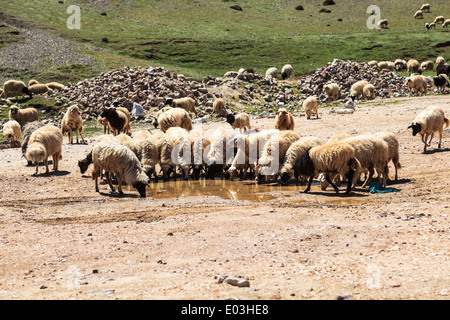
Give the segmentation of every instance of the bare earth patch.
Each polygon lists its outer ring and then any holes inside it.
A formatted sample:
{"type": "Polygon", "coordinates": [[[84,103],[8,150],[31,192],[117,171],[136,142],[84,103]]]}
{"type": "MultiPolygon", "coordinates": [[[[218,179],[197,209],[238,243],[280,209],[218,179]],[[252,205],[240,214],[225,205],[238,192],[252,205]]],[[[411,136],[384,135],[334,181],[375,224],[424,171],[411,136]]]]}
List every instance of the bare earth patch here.
{"type": "MultiPolygon", "coordinates": [[[[87,145],[64,145],[60,172],[46,176],[32,176],[35,168],[27,167],[19,149],[1,150],[0,182],[3,188],[0,198],[0,299],[284,299],[333,299],[344,296],[354,299],[450,299],[449,223],[450,205],[450,137],[448,128],[444,133],[443,148],[438,151],[436,137],[428,154],[422,154],[423,147],[419,137],[413,137],[407,127],[418,112],[432,104],[441,105],[450,117],[449,96],[429,96],[392,101],[384,100],[362,105],[352,115],[340,115],[320,108],[320,120],[309,120],[296,116],[296,132],[302,135],[313,135],[325,140],[337,132],[346,131],[357,133],[388,131],[396,133],[400,141],[400,159],[402,166],[398,182],[389,184],[399,192],[372,194],[358,187],[349,197],[333,192],[331,187],[325,191],[314,188],[310,194],[302,194],[303,186],[252,185],[247,181],[160,182],[151,186],[148,199],[139,199],[135,190],[125,188],[126,197],[116,197],[109,194],[106,185],[100,185],[102,194],[94,193],[94,184],[89,175],[81,175],[76,163],[92,148],[92,141],[87,145]],[[217,275],[235,275],[247,277],[250,287],[240,287],[218,282],[217,275]]],[[[259,119],[251,121],[254,128],[272,128],[274,119],[259,119]]]]}

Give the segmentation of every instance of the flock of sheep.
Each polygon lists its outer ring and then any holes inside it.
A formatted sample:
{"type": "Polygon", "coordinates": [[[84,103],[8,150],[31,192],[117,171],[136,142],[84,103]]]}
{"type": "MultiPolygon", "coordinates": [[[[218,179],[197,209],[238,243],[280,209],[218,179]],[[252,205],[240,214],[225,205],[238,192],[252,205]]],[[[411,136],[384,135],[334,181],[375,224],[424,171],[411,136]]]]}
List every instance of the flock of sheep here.
{"type": "MultiPolygon", "coordinates": [[[[436,16],[433,22],[429,23],[425,23],[425,27],[429,30],[433,28],[436,28],[436,24],[438,23],[442,23],[442,28],[447,28],[450,24],[450,19],[445,19],[445,17],[441,15],[440,16],[436,16]]],[[[424,19],[424,13],[430,13],[431,7],[432,6],[428,3],[421,5],[421,8],[414,13],[414,19],[424,19]]],[[[378,22],[378,26],[381,28],[387,28],[389,23],[388,19],[383,19],[378,22]]]]}
{"type": "MultiPolygon", "coordinates": [[[[146,197],[146,188],[152,180],[176,178],[178,171],[184,179],[198,179],[201,175],[210,178],[220,176],[232,179],[236,177],[255,179],[259,183],[265,181],[276,181],[286,185],[293,177],[296,182],[309,182],[305,192],[309,192],[313,179],[319,179],[323,191],[330,185],[339,193],[338,184],[347,180],[347,195],[363,176],[363,187],[367,187],[376,172],[384,187],[389,177],[388,163],[393,163],[397,180],[397,170],[401,168],[399,160],[399,143],[395,134],[387,132],[354,136],[339,134],[332,137],[327,141],[322,141],[316,137],[302,137],[294,131],[295,119],[291,113],[282,108],[277,111],[273,129],[264,130],[252,128],[249,115],[242,113],[233,115],[221,109],[226,107],[222,99],[217,99],[214,104],[216,113],[226,114],[227,121],[218,123],[216,128],[208,130],[193,126],[190,113],[197,114],[190,98],[171,101],[171,106],[167,106],[158,113],[155,126],[159,126],[159,130],[139,130],[132,133],[130,129],[130,115],[127,109],[116,107],[104,108],[97,121],[105,126],[104,133],[97,140],[91,151],[77,163],[83,175],[92,163],[92,178],[95,182],[95,190],[99,193],[98,178],[103,175],[114,193],[113,178],[117,180],[119,194],[123,193],[122,184],[133,186],[142,197],[146,197]]],[[[33,108],[20,109],[15,106],[11,107],[8,121],[3,128],[5,137],[12,140],[21,139],[23,154],[30,165],[35,165],[37,175],[39,163],[44,162],[48,174],[48,158],[52,157],[54,171],[58,170],[58,163],[62,156],[63,134],[67,133],[69,143],[73,143],[73,135],[84,132],[80,109],[74,105],[69,107],[62,120],[60,129],[53,125],[44,125],[38,118],[38,111],[33,108]]],[[[439,149],[441,145],[443,129],[450,124],[441,108],[430,107],[419,114],[409,127],[413,130],[413,135],[421,134],[425,152],[435,133],[439,133],[439,149]]],[[[312,108],[317,115],[317,101],[312,100],[312,108]]]]}
{"type": "MultiPolygon", "coordinates": [[[[95,182],[95,190],[99,193],[98,178],[104,176],[114,193],[113,177],[117,180],[119,193],[123,194],[122,183],[134,187],[142,197],[146,196],[146,188],[153,179],[168,179],[176,177],[178,171],[184,179],[204,177],[212,178],[216,176],[252,178],[258,181],[276,181],[286,185],[293,177],[296,182],[309,180],[305,193],[310,190],[313,179],[318,178],[323,191],[330,185],[338,192],[337,184],[347,180],[347,194],[364,175],[363,187],[367,187],[375,173],[384,186],[389,178],[388,163],[392,162],[395,169],[395,179],[400,168],[398,139],[393,133],[385,132],[355,136],[337,135],[324,142],[316,137],[302,137],[294,131],[295,120],[292,114],[282,107],[277,111],[273,129],[263,130],[253,128],[248,114],[244,112],[233,114],[227,108],[224,100],[219,98],[214,101],[213,110],[220,117],[226,118],[226,123],[219,123],[217,128],[207,131],[194,127],[191,115],[198,116],[195,100],[189,97],[177,99],[167,99],[168,104],[157,113],[153,123],[157,131],[141,130],[131,133],[129,109],[121,107],[105,107],[96,120],[103,128],[103,132],[90,152],[77,163],[83,175],[92,163],[92,177],[95,182]]],[[[84,143],[81,110],[77,105],[72,105],[65,113],[60,126],[44,125],[38,118],[38,111],[33,108],[20,109],[16,106],[10,107],[9,120],[2,126],[5,139],[13,141],[20,139],[23,154],[29,165],[34,165],[38,174],[39,163],[44,162],[48,174],[48,158],[52,157],[55,172],[62,157],[63,134],[67,134],[69,143],[79,142],[78,134],[84,143]]],[[[421,76],[422,71],[435,69],[432,61],[420,64],[417,60],[374,61],[368,63],[381,69],[398,70],[407,70],[410,74],[405,83],[413,92],[426,93],[428,84],[433,84],[440,90],[445,90],[450,72],[450,67],[441,56],[436,61],[436,74],[434,78],[421,76]]],[[[412,129],[413,135],[420,135],[426,151],[435,133],[439,133],[439,149],[441,145],[443,129],[450,126],[449,120],[441,108],[431,107],[417,115],[408,129],[412,129]]],[[[9,80],[3,85],[2,96],[39,94],[51,90],[61,90],[64,86],[57,83],[40,84],[33,80],[26,86],[22,81],[9,80]]],[[[369,100],[375,98],[375,86],[362,79],[352,85],[349,98],[369,100]]],[[[314,115],[319,118],[317,97],[309,96],[304,101],[302,106],[307,119],[314,115]]],[[[323,93],[333,101],[339,98],[339,84],[327,83],[323,88],[323,93]]],[[[285,65],[281,71],[281,78],[287,80],[292,74],[292,65],[285,65]]],[[[265,76],[270,81],[278,77],[278,69],[273,67],[268,69],[265,76]]]]}

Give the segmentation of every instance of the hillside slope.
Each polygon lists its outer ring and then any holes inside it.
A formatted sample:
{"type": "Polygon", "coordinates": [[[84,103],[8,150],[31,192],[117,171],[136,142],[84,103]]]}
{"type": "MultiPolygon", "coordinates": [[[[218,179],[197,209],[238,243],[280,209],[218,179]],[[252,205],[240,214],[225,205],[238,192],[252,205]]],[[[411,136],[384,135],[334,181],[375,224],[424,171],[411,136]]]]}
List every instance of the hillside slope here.
{"type": "Polygon", "coordinates": [[[450,16],[450,7],[443,1],[433,1],[431,13],[424,13],[424,19],[413,19],[414,12],[421,6],[422,1],[377,0],[380,11],[380,18],[387,18],[390,22],[388,30],[368,29],[366,23],[370,16],[366,10],[373,1],[335,1],[336,5],[322,6],[323,0],[304,2],[302,10],[296,10],[297,1],[229,0],[145,1],[141,0],[81,0],[77,1],[35,0],[14,0],[2,4],[2,13],[32,22],[55,31],[56,35],[77,42],[90,45],[90,49],[84,48],[83,53],[91,55],[103,69],[108,69],[113,65],[118,67],[131,63],[161,65],[193,76],[198,79],[210,74],[218,76],[229,70],[236,70],[242,67],[251,67],[262,74],[270,66],[282,67],[285,63],[293,64],[296,75],[307,73],[336,58],[358,61],[383,60],[414,57],[419,60],[434,59],[438,55],[448,56],[450,52],[449,31],[438,24],[437,29],[427,30],[424,26],[425,22],[431,22],[436,15],[450,16]],[[68,29],[67,22],[72,13],[66,10],[73,3],[80,8],[80,29],[68,29]],[[231,9],[230,6],[239,6],[242,10],[231,9]]]}

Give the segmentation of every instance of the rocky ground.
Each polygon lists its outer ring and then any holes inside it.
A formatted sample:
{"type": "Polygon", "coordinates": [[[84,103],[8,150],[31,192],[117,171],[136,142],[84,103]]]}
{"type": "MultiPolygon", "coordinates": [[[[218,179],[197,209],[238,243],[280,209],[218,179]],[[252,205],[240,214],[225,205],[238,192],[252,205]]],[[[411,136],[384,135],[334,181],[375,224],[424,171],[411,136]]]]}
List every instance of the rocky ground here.
{"type": "MultiPolygon", "coordinates": [[[[51,30],[40,27],[33,23],[14,17],[0,13],[0,23],[14,28],[23,39],[7,46],[0,51],[1,68],[22,71],[33,71],[44,66],[51,65],[57,66],[70,63],[83,64],[97,64],[96,60],[89,56],[81,52],[83,47],[92,50],[100,50],[91,46],[81,45],[71,41],[63,39],[56,34],[51,30]]],[[[0,84],[10,79],[5,77],[5,75],[0,74],[0,84]]]]}
{"type": "MultiPolygon", "coordinates": [[[[109,194],[106,185],[100,185],[101,193],[94,192],[94,184],[88,175],[81,175],[76,163],[90,150],[95,139],[89,139],[88,144],[68,145],[65,140],[60,172],[35,176],[17,148],[1,150],[0,182],[3,187],[0,199],[0,299],[279,299],[283,300],[364,299],[428,299],[447,300],[450,296],[450,263],[448,254],[450,225],[449,176],[450,133],[448,128],[444,133],[443,148],[437,151],[437,136],[427,154],[422,153],[423,147],[419,137],[413,137],[407,127],[418,112],[432,104],[442,106],[449,117],[449,97],[444,95],[376,100],[358,106],[354,114],[338,114],[327,108],[320,108],[320,119],[311,121],[297,115],[295,131],[302,135],[314,135],[324,140],[337,132],[348,131],[355,133],[390,131],[396,133],[400,141],[400,160],[403,168],[399,173],[399,181],[388,184],[397,192],[373,194],[358,188],[348,196],[314,188],[310,194],[302,194],[303,186],[254,185],[251,181],[226,181],[222,180],[161,182],[152,184],[145,199],[138,198],[135,190],[125,189],[126,196],[120,197],[109,194]],[[224,276],[238,276],[240,281],[230,281],[224,276]]],[[[254,128],[272,128],[274,120],[270,118],[251,119],[254,128]]]]}

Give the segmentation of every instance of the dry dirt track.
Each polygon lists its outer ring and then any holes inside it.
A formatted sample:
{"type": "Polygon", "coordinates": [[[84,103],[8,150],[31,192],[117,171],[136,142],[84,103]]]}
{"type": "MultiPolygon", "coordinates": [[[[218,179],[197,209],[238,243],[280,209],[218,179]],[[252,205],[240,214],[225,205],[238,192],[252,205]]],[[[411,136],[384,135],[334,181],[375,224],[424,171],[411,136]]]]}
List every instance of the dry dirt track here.
{"type": "MultiPolygon", "coordinates": [[[[336,115],[322,108],[321,119],[308,121],[303,117],[297,117],[296,131],[303,135],[315,135],[325,140],[336,132],[349,130],[354,133],[392,131],[398,135],[400,142],[400,158],[403,168],[399,173],[400,182],[388,186],[398,188],[399,192],[372,194],[359,188],[349,197],[315,189],[308,195],[299,193],[304,187],[249,186],[242,182],[207,181],[192,183],[157,183],[147,199],[139,199],[135,190],[127,190],[128,197],[109,197],[105,184],[100,187],[104,194],[95,194],[93,180],[78,173],[77,160],[82,158],[93,145],[65,145],[59,174],[33,177],[34,168],[26,166],[19,149],[1,150],[0,182],[3,190],[0,196],[0,299],[314,299],[335,299],[340,296],[356,299],[450,299],[449,227],[450,201],[450,131],[445,131],[442,150],[436,150],[437,140],[433,142],[430,153],[423,155],[420,137],[413,137],[407,127],[418,112],[431,104],[441,105],[450,117],[450,96],[431,96],[387,101],[376,101],[362,106],[352,115],[336,115]],[[221,274],[247,276],[251,286],[241,288],[218,282],[215,276],[221,274]]],[[[253,120],[254,127],[267,128],[273,126],[273,119],[253,120]]]]}

